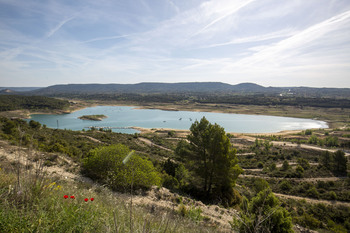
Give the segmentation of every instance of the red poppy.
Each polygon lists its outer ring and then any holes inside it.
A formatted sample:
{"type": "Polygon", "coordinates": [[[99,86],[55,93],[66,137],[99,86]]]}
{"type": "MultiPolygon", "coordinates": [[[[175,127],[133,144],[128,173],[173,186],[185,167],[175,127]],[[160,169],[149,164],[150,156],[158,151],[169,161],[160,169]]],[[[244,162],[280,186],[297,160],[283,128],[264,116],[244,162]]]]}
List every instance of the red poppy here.
{"type": "Polygon", "coordinates": [[[89,199],[92,201],[94,201],[94,198],[89,199]]]}
{"type": "Polygon", "coordinates": [[[75,196],[73,195],[69,198],[74,199],[75,199],[75,196]]]}
{"type": "Polygon", "coordinates": [[[66,195],[62,196],[66,199],[68,198],[68,195],[66,195]]]}
{"type": "Polygon", "coordinates": [[[84,201],[86,202],[90,199],[87,198],[85,198],[84,201]]]}

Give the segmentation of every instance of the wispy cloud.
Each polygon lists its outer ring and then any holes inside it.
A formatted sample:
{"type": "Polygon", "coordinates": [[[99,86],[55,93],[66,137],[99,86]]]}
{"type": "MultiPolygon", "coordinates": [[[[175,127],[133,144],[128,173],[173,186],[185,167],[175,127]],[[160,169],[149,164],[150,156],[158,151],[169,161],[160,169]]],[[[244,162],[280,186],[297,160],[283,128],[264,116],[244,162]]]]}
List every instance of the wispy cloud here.
{"type": "Polygon", "coordinates": [[[216,17],[207,24],[193,35],[194,36],[202,33],[215,24],[233,14],[240,10],[242,8],[246,6],[255,1],[256,0],[236,0],[234,1],[226,1],[218,3],[217,1],[214,1],[203,3],[202,7],[204,8],[203,13],[204,11],[206,16],[219,15],[216,17]]]}
{"type": "Polygon", "coordinates": [[[60,30],[60,28],[70,21],[74,19],[76,17],[72,17],[65,19],[60,22],[53,28],[47,33],[46,38],[50,38],[52,36],[59,30],[60,30]]]}
{"type": "Polygon", "coordinates": [[[111,40],[125,38],[130,36],[128,35],[122,35],[118,36],[114,36],[104,37],[100,37],[84,41],[81,43],[89,43],[98,41],[111,40]]]}
{"type": "MultiPolygon", "coordinates": [[[[150,0],[140,0],[136,2],[106,0],[98,2],[92,0],[68,2],[52,1],[41,3],[33,0],[21,1],[0,0],[0,7],[4,13],[0,17],[0,77],[8,77],[7,82],[18,83],[27,82],[28,86],[36,83],[49,85],[58,82],[95,82],[188,81],[215,80],[233,83],[246,81],[272,85],[305,85],[307,79],[319,85],[327,82],[325,77],[336,74],[335,79],[348,80],[350,45],[350,3],[346,0],[324,0],[323,5],[317,0],[300,1],[296,0],[285,1],[273,0],[260,1],[252,0],[202,0],[180,1],[166,0],[156,5],[150,0]]],[[[350,87],[350,80],[341,83],[350,87]]]]}
{"type": "Polygon", "coordinates": [[[289,29],[283,29],[283,30],[265,34],[261,35],[250,36],[250,37],[237,38],[227,42],[222,43],[212,44],[205,47],[208,48],[223,46],[238,44],[250,43],[255,42],[259,42],[268,40],[279,39],[289,37],[296,34],[297,33],[295,30],[289,29]]]}
{"type": "MultiPolygon", "coordinates": [[[[245,58],[237,62],[234,66],[240,66],[253,65],[257,63],[262,62],[266,65],[266,61],[272,61],[278,63],[289,57],[294,57],[299,54],[307,52],[306,49],[312,46],[317,46],[313,42],[319,39],[323,36],[333,31],[341,30],[342,27],[349,25],[350,21],[350,11],[346,11],[322,22],[312,26],[296,34],[273,45],[269,46],[253,55],[247,58],[245,58]]],[[[348,41],[350,37],[344,37],[344,35],[339,38],[332,38],[332,41],[328,41],[328,43],[336,42],[338,40],[348,41]]],[[[347,33],[350,31],[347,30],[343,33],[347,33]]],[[[317,52],[317,47],[313,51],[317,52]]],[[[322,46],[322,44],[318,44],[318,46],[322,46]]]]}

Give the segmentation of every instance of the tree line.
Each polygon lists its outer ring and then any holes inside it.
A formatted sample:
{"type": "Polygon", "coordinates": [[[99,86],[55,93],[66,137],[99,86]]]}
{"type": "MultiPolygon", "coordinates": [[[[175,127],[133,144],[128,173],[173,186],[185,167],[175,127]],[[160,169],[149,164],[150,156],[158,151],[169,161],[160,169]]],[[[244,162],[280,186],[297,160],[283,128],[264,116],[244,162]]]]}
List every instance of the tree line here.
{"type": "Polygon", "coordinates": [[[0,95],[0,111],[9,111],[22,109],[35,110],[63,110],[69,107],[70,105],[69,101],[64,100],[60,100],[58,99],[41,96],[29,96],[9,95],[0,95]]]}
{"type": "Polygon", "coordinates": [[[218,93],[214,94],[206,93],[146,93],[142,94],[134,93],[98,94],[70,94],[56,94],[51,97],[79,98],[77,99],[92,100],[115,101],[130,101],[144,103],[154,102],[155,103],[174,103],[179,102],[209,104],[226,104],[249,105],[272,106],[280,106],[309,107],[332,108],[350,108],[350,99],[342,98],[307,97],[301,96],[284,96],[264,94],[241,93],[237,94],[230,94],[218,93]]]}

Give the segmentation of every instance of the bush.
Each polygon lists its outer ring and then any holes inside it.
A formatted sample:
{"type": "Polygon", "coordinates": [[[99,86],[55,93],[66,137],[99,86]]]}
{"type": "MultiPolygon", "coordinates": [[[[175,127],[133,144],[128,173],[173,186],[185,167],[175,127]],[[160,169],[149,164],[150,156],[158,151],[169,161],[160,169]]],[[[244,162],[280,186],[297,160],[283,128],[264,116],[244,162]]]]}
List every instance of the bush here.
{"type": "Polygon", "coordinates": [[[302,166],[298,165],[297,164],[296,171],[296,175],[298,178],[302,178],[304,175],[304,170],[302,166]]]}
{"type": "Polygon", "coordinates": [[[118,190],[122,190],[127,186],[132,184],[136,188],[148,188],[154,185],[160,185],[161,181],[160,175],[153,166],[152,162],[140,157],[139,155],[133,155],[124,165],[123,160],[130,153],[129,148],[121,144],[115,145],[102,147],[91,150],[87,158],[83,159],[83,173],[92,178],[103,182],[118,190]]]}
{"type": "Polygon", "coordinates": [[[280,189],[284,190],[282,191],[287,191],[291,190],[292,187],[289,181],[285,180],[283,180],[280,185],[280,189]]]}
{"type": "Polygon", "coordinates": [[[311,129],[307,129],[306,131],[305,129],[305,135],[312,135],[312,130],[311,129]]]}
{"type": "Polygon", "coordinates": [[[233,219],[232,226],[240,232],[278,232],[289,233],[293,232],[292,227],[292,218],[287,210],[280,206],[279,200],[277,199],[269,188],[268,188],[258,193],[250,202],[247,198],[243,199],[241,206],[241,211],[239,217],[233,219]]]}
{"type": "Polygon", "coordinates": [[[327,193],[328,198],[331,200],[336,200],[337,198],[337,196],[335,192],[333,191],[331,191],[327,193]]]}
{"type": "Polygon", "coordinates": [[[311,197],[319,199],[317,198],[319,198],[319,194],[317,190],[313,185],[307,192],[307,195],[311,197]]]}

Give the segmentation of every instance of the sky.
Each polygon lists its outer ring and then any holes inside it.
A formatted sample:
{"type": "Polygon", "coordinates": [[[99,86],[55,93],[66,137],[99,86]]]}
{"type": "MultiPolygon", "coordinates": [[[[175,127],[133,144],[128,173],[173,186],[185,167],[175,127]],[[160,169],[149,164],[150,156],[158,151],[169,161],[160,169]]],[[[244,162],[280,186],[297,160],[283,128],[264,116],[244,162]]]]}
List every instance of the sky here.
{"type": "Polygon", "coordinates": [[[6,87],[47,86],[58,84],[84,83],[197,82],[222,82],[232,84],[247,82],[268,86],[350,87],[350,0],[179,0],[14,0],[0,0],[0,86],[6,87]]]}

